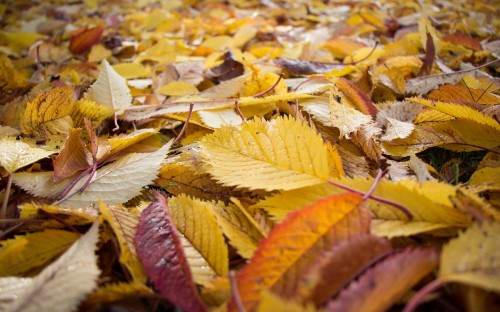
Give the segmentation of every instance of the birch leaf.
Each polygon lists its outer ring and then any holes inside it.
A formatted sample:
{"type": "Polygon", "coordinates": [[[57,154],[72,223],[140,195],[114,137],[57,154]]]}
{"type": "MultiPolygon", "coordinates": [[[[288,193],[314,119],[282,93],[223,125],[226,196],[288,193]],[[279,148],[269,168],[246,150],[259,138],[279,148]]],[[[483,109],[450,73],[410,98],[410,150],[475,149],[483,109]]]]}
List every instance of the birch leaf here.
{"type": "Polygon", "coordinates": [[[100,104],[115,110],[118,114],[122,114],[124,110],[132,105],[132,96],[124,78],[119,75],[110,65],[107,60],[103,60],[101,64],[101,70],[97,79],[90,88],[87,94],[88,98],[100,104]]]}
{"type": "Polygon", "coordinates": [[[20,123],[21,131],[25,134],[31,134],[45,136],[55,134],[66,133],[73,124],[72,120],[70,116],[75,102],[73,87],[66,86],[52,89],[44,93],[39,93],[32,101],[28,103],[20,123]]]}
{"type": "Polygon", "coordinates": [[[120,261],[128,270],[132,278],[133,282],[140,284],[146,283],[147,277],[137,256],[134,243],[134,237],[138,222],[138,218],[134,216],[125,208],[119,205],[115,206],[111,205],[107,205],[101,201],[99,201],[99,210],[104,218],[111,227],[118,241],[120,249],[120,261]]]}
{"type": "Polygon", "coordinates": [[[55,153],[54,151],[49,151],[44,149],[33,147],[26,143],[17,140],[13,137],[0,137],[0,165],[5,168],[8,172],[12,174],[17,170],[23,167],[31,164],[41,159],[49,156],[55,153]]]}
{"type": "Polygon", "coordinates": [[[350,284],[345,290],[341,292],[337,298],[328,304],[327,311],[332,312],[354,312],[358,311],[371,312],[381,312],[386,311],[402,296],[407,292],[419,281],[433,270],[438,264],[438,255],[436,251],[432,249],[408,249],[390,256],[367,271],[356,281],[350,284]]]}
{"type": "Polygon", "coordinates": [[[171,213],[172,219],[180,233],[191,242],[217,274],[223,276],[228,273],[228,251],[222,234],[219,228],[213,213],[212,203],[194,199],[184,195],[180,195],[169,200],[169,205],[171,213]]]}
{"type": "MultiPolygon", "coordinates": [[[[342,194],[327,197],[319,200],[289,215],[285,221],[277,225],[260,245],[249,264],[238,274],[237,279],[238,291],[246,310],[253,310],[258,303],[262,290],[268,289],[278,294],[288,297],[294,294],[302,271],[322,252],[330,248],[346,238],[362,233],[367,233],[370,220],[369,214],[359,206],[362,201],[361,196],[354,194],[342,194]]],[[[234,300],[229,304],[229,311],[237,311],[234,300]]]]}
{"type": "Polygon", "coordinates": [[[68,311],[76,311],[78,305],[93,289],[97,287],[97,281],[100,271],[97,265],[97,259],[94,253],[98,239],[98,224],[96,221],[87,233],[78,240],[59,258],[55,262],[48,266],[17,294],[16,300],[8,303],[7,311],[59,311],[63,312],[68,311]]]}
{"type": "Polygon", "coordinates": [[[49,230],[33,233],[29,233],[23,236],[17,236],[12,239],[1,242],[0,255],[0,276],[19,275],[30,270],[41,266],[63,253],[74,242],[79,238],[79,234],[72,232],[57,230],[49,230]]]}
{"type": "Polygon", "coordinates": [[[180,238],[180,234],[173,223],[168,206],[163,196],[158,195],[157,199],[142,212],[135,238],[135,244],[138,256],[142,263],[146,272],[155,286],[163,296],[174,304],[187,311],[206,311],[192,279],[192,275],[184,253],[180,238]]]}
{"type": "Polygon", "coordinates": [[[500,233],[500,224],[496,222],[480,224],[475,224],[466,231],[461,233],[458,238],[452,240],[444,247],[440,267],[439,276],[446,281],[450,281],[463,283],[483,288],[490,291],[500,292],[500,240],[498,240],[500,233]]]}
{"type": "Polygon", "coordinates": [[[285,117],[269,122],[258,119],[243,125],[240,131],[236,131],[230,127],[224,127],[217,130],[212,134],[204,137],[201,143],[201,154],[207,170],[217,180],[225,185],[240,186],[256,189],[274,190],[279,189],[291,189],[318,184],[327,179],[330,170],[328,164],[328,151],[320,136],[302,122],[285,117]]]}

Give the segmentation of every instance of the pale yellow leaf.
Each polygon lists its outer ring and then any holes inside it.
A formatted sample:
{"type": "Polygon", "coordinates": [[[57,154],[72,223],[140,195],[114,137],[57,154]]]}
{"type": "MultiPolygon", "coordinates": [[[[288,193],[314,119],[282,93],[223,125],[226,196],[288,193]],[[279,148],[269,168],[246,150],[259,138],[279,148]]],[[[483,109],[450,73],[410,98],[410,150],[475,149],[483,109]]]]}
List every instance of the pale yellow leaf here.
{"type": "Polygon", "coordinates": [[[131,106],[132,104],[132,96],[124,78],[117,73],[110,65],[107,60],[103,60],[101,64],[101,69],[98,78],[91,86],[89,90],[86,94],[87,98],[114,110],[119,114],[123,113],[123,110],[131,106]]]}
{"type": "Polygon", "coordinates": [[[200,253],[214,271],[219,275],[223,276],[228,273],[228,250],[223,237],[216,220],[214,213],[212,212],[214,203],[207,202],[192,198],[185,195],[180,195],[170,199],[168,203],[171,211],[172,218],[179,232],[183,234],[200,253]]]}
{"type": "Polygon", "coordinates": [[[113,137],[108,140],[111,148],[110,153],[115,153],[124,149],[128,147],[157,133],[157,131],[151,128],[146,128],[142,129],[138,129],[124,136],[113,137]]]}
{"type": "Polygon", "coordinates": [[[112,108],[102,105],[98,104],[92,100],[80,99],[75,104],[71,113],[71,116],[73,120],[75,127],[84,125],[83,120],[85,116],[93,122],[94,127],[96,127],[105,119],[113,116],[114,111],[112,108]]]}
{"type": "Polygon", "coordinates": [[[409,136],[413,132],[415,125],[411,122],[404,122],[393,118],[387,117],[387,128],[385,133],[380,139],[383,141],[390,141],[396,138],[403,139],[409,136]]]}
{"type": "Polygon", "coordinates": [[[231,126],[240,126],[243,122],[241,116],[236,113],[234,109],[230,108],[226,109],[213,110],[199,111],[197,112],[204,124],[211,128],[219,128],[226,125],[231,126]]]}
{"type": "Polygon", "coordinates": [[[7,136],[17,136],[21,133],[18,130],[9,126],[0,126],[0,137],[7,136]]]}
{"type": "Polygon", "coordinates": [[[126,79],[131,79],[149,77],[151,76],[151,68],[143,65],[139,63],[120,63],[112,66],[113,69],[122,77],[126,79]]]}
{"type": "Polygon", "coordinates": [[[181,81],[174,81],[172,82],[167,84],[156,90],[159,93],[163,95],[174,96],[179,96],[190,95],[199,93],[199,91],[194,85],[181,81]]]}
{"type": "Polygon", "coordinates": [[[83,226],[91,223],[98,217],[97,209],[93,208],[76,209],[74,208],[66,208],[56,205],[52,205],[28,203],[24,203],[19,206],[20,213],[19,218],[22,220],[39,220],[40,222],[35,225],[30,225],[28,228],[32,231],[36,230],[65,228],[65,226],[57,221],[52,219],[48,219],[42,215],[38,214],[41,209],[42,210],[54,215],[57,215],[64,218],[66,222],[74,226],[83,226]]]}
{"type": "Polygon", "coordinates": [[[179,236],[182,246],[183,250],[191,272],[193,280],[196,284],[203,285],[207,285],[212,280],[218,276],[217,274],[200,252],[193,245],[185,236],[179,236]]]}
{"type": "Polygon", "coordinates": [[[23,167],[31,164],[41,159],[49,156],[55,153],[55,151],[49,151],[41,148],[33,147],[28,144],[21,141],[16,140],[15,137],[0,137],[0,165],[5,168],[8,172],[12,174],[17,170],[23,167]]]}
{"type": "Polygon", "coordinates": [[[459,235],[459,237],[449,242],[443,249],[440,268],[439,275],[443,280],[463,283],[483,288],[490,291],[500,292],[500,240],[498,239],[500,235],[500,224],[496,222],[490,223],[486,222],[482,224],[475,224],[470,228],[459,235]]]}
{"type": "Polygon", "coordinates": [[[318,184],[327,179],[330,171],[328,160],[328,151],[320,136],[304,123],[288,117],[280,118],[267,122],[261,119],[257,119],[242,125],[241,131],[230,127],[223,127],[204,137],[201,142],[201,155],[207,170],[217,180],[225,185],[240,186],[256,189],[274,190],[279,189],[288,190],[318,184]]]}
{"type": "MultiPolygon", "coordinates": [[[[55,262],[48,266],[38,275],[31,280],[31,283],[25,283],[21,289],[17,289],[12,295],[15,296],[15,300],[3,305],[7,311],[22,311],[31,312],[46,311],[63,312],[76,310],[78,305],[91,291],[97,287],[97,282],[100,272],[97,263],[97,258],[95,254],[96,245],[98,241],[98,223],[96,222],[85,235],[78,240],[60,257],[55,262]]],[[[1,278],[0,284],[5,279],[1,278]]]]}
{"type": "Polygon", "coordinates": [[[19,275],[32,269],[38,268],[61,254],[75,242],[80,236],[80,234],[61,230],[49,230],[27,234],[23,236],[17,236],[13,239],[2,241],[0,249],[0,276],[10,276],[19,275]]]}

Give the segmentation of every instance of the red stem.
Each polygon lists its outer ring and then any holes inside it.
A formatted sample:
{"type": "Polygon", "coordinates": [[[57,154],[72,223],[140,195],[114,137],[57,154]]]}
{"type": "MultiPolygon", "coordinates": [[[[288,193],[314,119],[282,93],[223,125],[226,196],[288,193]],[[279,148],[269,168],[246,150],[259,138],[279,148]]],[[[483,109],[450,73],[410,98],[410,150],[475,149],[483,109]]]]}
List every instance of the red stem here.
{"type": "Polygon", "coordinates": [[[443,286],[445,282],[441,279],[437,279],[431,282],[419,290],[410,300],[406,305],[403,311],[401,312],[414,312],[417,307],[423,300],[425,296],[443,286]]]}
{"type": "Polygon", "coordinates": [[[38,212],[38,214],[45,216],[56,221],[60,223],[70,230],[71,231],[77,233],[82,233],[70,224],[61,218],[53,214],[43,210],[44,209],[39,209],[38,212]]]}
{"type": "Polygon", "coordinates": [[[243,114],[239,107],[238,102],[239,101],[235,101],[235,110],[239,115],[241,118],[243,123],[246,123],[246,119],[243,114]]]}
{"type": "MultiPolygon", "coordinates": [[[[413,216],[409,210],[403,206],[399,204],[394,202],[374,195],[370,195],[369,198],[379,202],[385,204],[392,206],[396,208],[402,212],[411,220],[413,220],[413,216]]],[[[358,194],[365,195],[366,193],[344,185],[339,183],[332,180],[327,180],[328,183],[345,190],[347,190],[358,194]]]]}
{"type": "Polygon", "coordinates": [[[180,132],[173,142],[172,145],[173,145],[179,141],[185,132],[187,128],[187,126],[191,117],[194,105],[195,104],[191,103],[190,106],[186,120],[180,132]]]}
{"type": "Polygon", "coordinates": [[[372,194],[375,190],[381,179],[386,175],[388,171],[386,170],[384,170],[378,169],[377,175],[371,187],[368,191],[363,197],[363,201],[366,201],[372,194]]]}
{"type": "Polygon", "coordinates": [[[254,95],[252,96],[255,98],[259,97],[273,90],[281,80],[283,76],[283,74],[280,74],[280,75],[276,82],[269,88],[261,92],[254,95]]]}

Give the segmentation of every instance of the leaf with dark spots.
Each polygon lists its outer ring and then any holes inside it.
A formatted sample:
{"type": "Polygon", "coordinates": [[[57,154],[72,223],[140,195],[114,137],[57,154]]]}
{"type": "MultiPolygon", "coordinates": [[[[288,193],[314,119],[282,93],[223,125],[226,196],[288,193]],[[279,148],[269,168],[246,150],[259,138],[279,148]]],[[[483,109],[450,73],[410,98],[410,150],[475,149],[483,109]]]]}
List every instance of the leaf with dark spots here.
{"type": "Polygon", "coordinates": [[[243,74],[244,70],[244,65],[236,60],[231,52],[226,52],[223,56],[224,62],[217,66],[212,68],[208,71],[207,71],[206,75],[213,80],[218,83],[237,77],[243,74]]]}
{"type": "Polygon", "coordinates": [[[138,256],[141,261],[148,276],[159,291],[162,296],[180,308],[187,312],[196,311],[206,311],[193,281],[192,276],[180,239],[180,235],[173,222],[165,198],[161,195],[157,195],[157,199],[143,211],[140,217],[139,223],[135,237],[135,243],[138,256]]]}

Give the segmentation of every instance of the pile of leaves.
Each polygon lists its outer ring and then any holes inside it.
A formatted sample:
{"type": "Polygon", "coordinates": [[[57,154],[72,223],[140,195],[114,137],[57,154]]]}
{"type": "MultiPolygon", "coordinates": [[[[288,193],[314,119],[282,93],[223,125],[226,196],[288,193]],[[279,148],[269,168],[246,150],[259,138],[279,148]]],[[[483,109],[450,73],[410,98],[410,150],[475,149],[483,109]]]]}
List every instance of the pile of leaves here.
{"type": "Polygon", "coordinates": [[[131,1],[13,1],[0,5],[0,175],[0,240],[0,311],[95,311],[103,309],[213,311],[414,311],[494,310],[499,308],[500,276],[500,105],[498,72],[500,52],[499,21],[494,1],[340,1],[165,1],[153,0],[131,1]]]}

